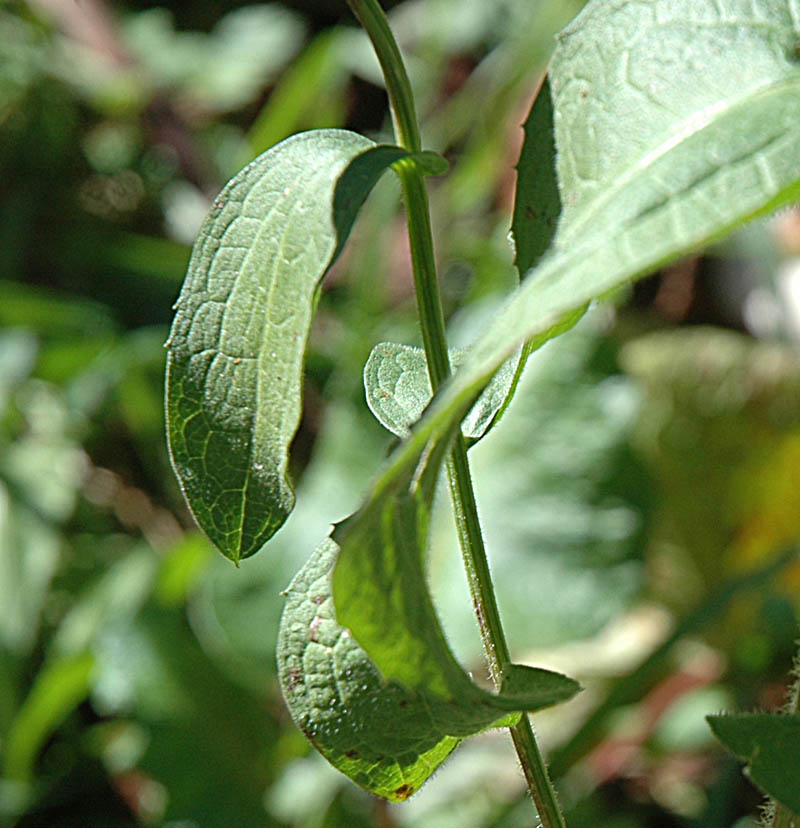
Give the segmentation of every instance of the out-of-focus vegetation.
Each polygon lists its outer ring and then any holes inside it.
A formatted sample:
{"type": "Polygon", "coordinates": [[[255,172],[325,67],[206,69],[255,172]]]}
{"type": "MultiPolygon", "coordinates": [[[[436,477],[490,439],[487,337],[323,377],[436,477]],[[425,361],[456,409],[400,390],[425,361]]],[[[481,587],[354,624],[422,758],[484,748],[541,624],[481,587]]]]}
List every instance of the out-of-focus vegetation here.
{"type": "MultiPolygon", "coordinates": [[[[432,828],[529,825],[530,813],[507,738],[490,733],[459,748],[431,786],[402,806],[387,806],[353,788],[312,752],[284,710],[275,679],[274,649],[282,591],[327,529],[327,521],[351,512],[389,440],[362,401],[361,369],[373,344],[384,338],[416,344],[410,276],[396,185],[383,181],[325,287],[308,357],[306,415],[292,453],[299,505],[281,535],[236,571],[193,529],[169,468],[162,432],[163,340],[195,232],[220,185],[255,155],[298,129],[345,125],[374,137],[389,136],[385,97],[368,43],[335,0],[244,7],[204,2],[154,8],[132,2],[13,0],[0,6],[0,822],[25,826],[418,826],[432,828]]],[[[657,274],[532,359],[518,398],[501,425],[471,455],[503,618],[519,659],[568,671],[588,687],[575,702],[539,717],[542,742],[560,761],[560,787],[570,826],[733,825],[759,798],[714,742],[702,716],[727,708],[779,707],[796,638],[800,569],[786,562],[771,578],[746,579],[800,542],[800,220],[791,212],[741,231],[723,246],[657,274]],[[590,739],[580,740],[581,722],[682,622],[689,633],[612,700],[590,739]],[[718,589],[732,577],[742,585],[720,604],[718,589]]],[[[432,197],[443,288],[454,344],[466,344],[515,280],[507,234],[520,127],[544,67],[553,33],[578,11],[580,0],[410,0],[393,4],[392,24],[409,58],[427,146],[448,154],[452,173],[433,185],[432,197]]],[[[441,510],[430,555],[438,605],[460,658],[482,675],[480,648],[447,510],[441,510]]]]}

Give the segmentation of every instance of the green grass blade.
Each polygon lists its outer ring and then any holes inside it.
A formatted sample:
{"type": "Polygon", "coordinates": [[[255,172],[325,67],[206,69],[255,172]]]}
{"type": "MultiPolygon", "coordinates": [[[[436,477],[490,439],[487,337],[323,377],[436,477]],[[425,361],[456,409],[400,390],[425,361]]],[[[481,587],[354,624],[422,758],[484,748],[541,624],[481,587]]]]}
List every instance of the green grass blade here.
{"type": "Polygon", "coordinates": [[[47,739],[73,709],[85,699],[89,692],[91,672],[94,666],[94,657],[88,653],[81,653],[77,655],[62,657],[53,660],[40,671],[29,693],[11,724],[4,749],[3,773],[7,778],[27,782],[32,781],[36,756],[47,739]]]}

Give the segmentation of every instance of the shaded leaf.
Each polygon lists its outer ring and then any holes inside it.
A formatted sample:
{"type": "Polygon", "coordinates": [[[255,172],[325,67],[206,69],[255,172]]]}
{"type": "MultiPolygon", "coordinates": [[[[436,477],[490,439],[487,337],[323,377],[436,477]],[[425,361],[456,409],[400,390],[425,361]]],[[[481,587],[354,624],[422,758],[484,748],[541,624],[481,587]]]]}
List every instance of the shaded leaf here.
{"type": "Polygon", "coordinates": [[[167,421],[172,463],[194,516],[213,542],[234,562],[255,553],[283,523],[293,506],[294,494],[286,475],[288,450],[300,418],[303,357],[319,281],[343,245],[365,196],[386,167],[409,154],[400,148],[373,145],[369,140],[342,130],[320,130],[293,136],[261,156],[227,184],[216,200],[196,242],[168,343],[167,378],[167,421]]]}
{"type": "Polygon", "coordinates": [[[553,103],[549,79],[546,75],[524,126],[525,137],[520,159],[517,166],[518,176],[511,233],[515,247],[515,262],[521,278],[537,263],[549,246],[555,234],[562,207],[557,178],[553,103]]]}
{"type": "MultiPolygon", "coordinates": [[[[278,646],[279,675],[284,696],[295,721],[312,743],[332,764],[368,791],[392,800],[403,800],[415,792],[464,737],[492,727],[513,725],[520,716],[504,711],[547,706],[572,695],[578,686],[568,678],[543,670],[509,665],[501,699],[479,690],[465,677],[450,682],[453,688],[458,681],[462,695],[447,696],[431,691],[428,681],[436,669],[435,665],[422,666],[427,675],[420,681],[406,672],[405,681],[385,680],[364,650],[336,619],[331,593],[331,574],[339,550],[335,542],[328,539],[318,548],[287,589],[287,603],[281,622],[278,646]]],[[[398,658],[413,654],[407,636],[393,644],[398,658]]]]}
{"type": "MultiPolygon", "coordinates": [[[[511,696],[490,694],[475,685],[456,660],[445,638],[426,583],[423,562],[428,534],[429,508],[445,444],[440,444],[425,456],[413,474],[400,481],[399,487],[367,521],[352,517],[336,527],[332,538],[346,537],[348,546],[342,546],[333,577],[334,597],[339,623],[349,628],[386,679],[394,679],[448,703],[442,714],[450,719],[442,724],[451,733],[464,736],[474,731],[476,718],[491,720],[492,711],[533,710],[568,699],[579,689],[577,683],[564,676],[537,670],[547,676],[543,687],[531,681],[526,699],[517,691],[511,696]]],[[[514,685],[518,688],[521,673],[517,672],[514,685]]]]}
{"type": "Polygon", "coordinates": [[[759,713],[712,716],[707,717],[711,730],[732,754],[747,762],[747,776],[766,793],[800,816],[800,715],[759,713]]]}

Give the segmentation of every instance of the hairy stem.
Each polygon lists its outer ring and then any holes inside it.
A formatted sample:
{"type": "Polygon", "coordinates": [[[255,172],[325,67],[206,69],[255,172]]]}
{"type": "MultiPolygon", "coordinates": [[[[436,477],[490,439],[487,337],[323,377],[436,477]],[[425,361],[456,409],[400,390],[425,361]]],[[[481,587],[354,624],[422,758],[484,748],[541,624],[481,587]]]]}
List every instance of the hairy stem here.
{"type": "MultiPolygon", "coordinates": [[[[510,654],[501,623],[482,535],[464,438],[460,433],[456,438],[447,466],[447,470],[458,535],[472,599],[492,680],[498,689],[502,684],[504,664],[510,664],[510,654]]],[[[399,162],[396,167],[401,182],[406,209],[414,280],[421,330],[431,384],[434,391],[450,376],[451,371],[447,350],[444,319],[436,272],[427,193],[422,175],[415,164],[399,162]]],[[[410,85],[400,53],[385,16],[377,0],[348,0],[349,5],[372,41],[384,74],[398,143],[416,153],[421,150],[420,134],[410,85]]],[[[565,823],[527,715],[523,715],[511,733],[526,780],[543,828],[565,828],[565,823]]]]}

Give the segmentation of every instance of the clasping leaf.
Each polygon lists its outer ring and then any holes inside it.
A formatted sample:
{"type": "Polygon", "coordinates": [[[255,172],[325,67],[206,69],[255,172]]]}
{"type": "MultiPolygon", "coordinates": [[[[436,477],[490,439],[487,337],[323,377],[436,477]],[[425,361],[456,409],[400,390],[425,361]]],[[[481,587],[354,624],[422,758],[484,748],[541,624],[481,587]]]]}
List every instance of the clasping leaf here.
{"type": "MultiPolygon", "coordinates": [[[[292,716],[305,735],[330,763],[368,791],[393,801],[403,800],[416,792],[463,738],[489,728],[514,725],[523,709],[540,709],[568,698],[579,688],[571,679],[549,671],[508,664],[502,695],[498,697],[477,689],[465,675],[456,679],[463,691],[454,696],[423,684],[433,673],[421,673],[408,683],[385,677],[348,630],[337,621],[331,591],[331,575],[340,549],[331,538],[319,546],[289,587],[278,639],[278,666],[282,690],[292,716]]],[[[389,640],[400,658],[411,653],[408,636],[389,640]]]]}
{"type": "MultiPolygon", "coordinates": [[[[380,423],[396,436],[406,437],[431,399],[432,393],[424,349],[396,343],[384,342],[373,347],[364,369],[364,384],[368,406],[380,423]]],[[[519,357],[504,363],[484,390],[462,423],[462,432],[471,445],[481,439],[490,429],[498,412],[504,405],[517,373],[519,357]]],[[[463,349],[451,349],[449,353],[451,365],[455,370],[465,358],[467,351],[463,349]]]]}
{"type": "MultiPolygon", "coordinates": [[[[287,475],[288,451],[300,419],[304,354],[320,280],[343,247],[359,208],[377,179],[387,167],[403,158],[415,163],[417,158],[399,147],[379,146],[355,133],[339,130],[316,130],[291,137],[259,157],[228,183],[215,201],[196,242],[168,341],[166,404],[169,446],[174,469],[196,521],[223,553],[235,562],[255,553],[283,523],[293,507],[294,493],[287,475]]],[[[419,163],[425,171],[442,172],[432,153],[421,153],[419,163]]]]}

